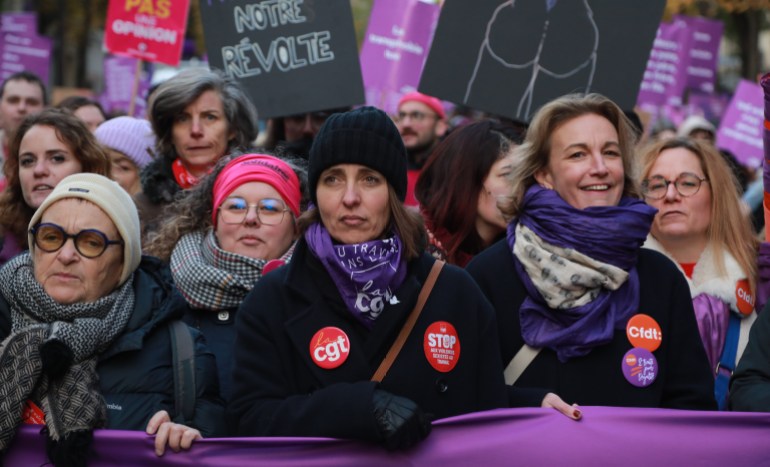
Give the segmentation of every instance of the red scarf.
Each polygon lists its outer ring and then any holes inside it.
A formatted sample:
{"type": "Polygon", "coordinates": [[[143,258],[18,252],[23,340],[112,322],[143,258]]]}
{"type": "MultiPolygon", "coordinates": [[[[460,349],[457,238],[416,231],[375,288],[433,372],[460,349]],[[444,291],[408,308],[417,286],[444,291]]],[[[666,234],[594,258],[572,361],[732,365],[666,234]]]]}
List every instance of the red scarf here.
{"type": "MultiPolygon", "coordinates": [[[[177,184],[183,189],[188,189],[196,185],[200,179],[192,174],[184,165],[181,159],[177,158],[172,164],[172,170],[177,184]]],[[[210,173],[214,166],[213,164],[207,168],[206,173],[210,173]]]]}

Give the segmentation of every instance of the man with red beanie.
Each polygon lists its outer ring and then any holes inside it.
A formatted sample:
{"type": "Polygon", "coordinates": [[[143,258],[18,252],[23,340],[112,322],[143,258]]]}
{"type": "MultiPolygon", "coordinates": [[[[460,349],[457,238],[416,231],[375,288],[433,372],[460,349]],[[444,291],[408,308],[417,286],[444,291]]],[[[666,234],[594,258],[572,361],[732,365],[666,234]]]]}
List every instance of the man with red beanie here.
{"type": "Polygon", "coordinates": [[[446,115],[441,100],[415,91],[404,95],[399,102],[396,123],[408,155],[408,184],[405,204],[409,206],[417,206],[418,203],[414,196],[414,187],[420,171],[432,150],[439,140],[447,131],[446,115]]]}

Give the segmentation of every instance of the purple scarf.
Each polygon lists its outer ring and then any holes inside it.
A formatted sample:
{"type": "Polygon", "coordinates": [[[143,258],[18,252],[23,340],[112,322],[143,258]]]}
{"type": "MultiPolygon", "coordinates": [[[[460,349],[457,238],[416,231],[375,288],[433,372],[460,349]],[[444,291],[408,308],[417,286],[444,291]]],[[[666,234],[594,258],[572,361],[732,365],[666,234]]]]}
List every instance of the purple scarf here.
{"type": "Polygon", "coordinates": [[[326,228],[319,223],[313,223],[306,232],[305,239],[309,248],[320,261],[336,285],[349,312],[370,330],[387,303],[398,303],[393,293],[403,282],[406,275],[406,261],[401,257],[402,247],[400,237],[396,234],[389,238],[356,244],[334,244],[326,228]]]}
{"type": "Polygon", "coordinates": [[[548,347],[555,351],[561,362],[589,353],[592,348],[610,342],[616,329],[623,328],[631,314],[637,311],[639,303],[639,279],[636,267],[639,249],[645,240],[657,211],[640,200],[623,197],[618,206],[604,207],[591,207],[581,210],[570,206],[553,190],[534,185],[526,191],[520,215],[509,224],[507,233],[508,245],[512,250],[515,243],[515,228],[518,222],[529,228],[544,241],[555,246],[574,249],[598,261],[616,266],[628,272],[628,280],[616,291],[603,289],[594,300],[583,306],[557,311],[548,307],[517,257],[513,256],[516,269],[529,294],[519,310],[522,336],[527,345],[539,348],[548,347]]]}

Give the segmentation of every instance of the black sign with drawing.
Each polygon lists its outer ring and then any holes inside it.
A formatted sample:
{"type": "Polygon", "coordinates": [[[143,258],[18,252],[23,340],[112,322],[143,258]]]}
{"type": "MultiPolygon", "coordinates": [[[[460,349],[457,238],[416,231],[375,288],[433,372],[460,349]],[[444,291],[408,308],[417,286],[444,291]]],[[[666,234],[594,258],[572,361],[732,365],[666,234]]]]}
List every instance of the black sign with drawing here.
{"type": "Polygon", "coordinates": [[[200,0],[209,64],[240,80],[245,86],[258,110],[260,118],[289,115],[364,103],[363,85],[349,0],[231,0],[200,0]]]}
{"type": "Polygon", "coordinates": [[[633,109],[658,25],[662,17],[665,0],[479,0],[472,1],[446,0],[419,87],[420,91],[440,98],[522,121],[528,121],[539,107],[556,97],[573,92],[599,92],[612,99],[624,109],[633,109]]]}

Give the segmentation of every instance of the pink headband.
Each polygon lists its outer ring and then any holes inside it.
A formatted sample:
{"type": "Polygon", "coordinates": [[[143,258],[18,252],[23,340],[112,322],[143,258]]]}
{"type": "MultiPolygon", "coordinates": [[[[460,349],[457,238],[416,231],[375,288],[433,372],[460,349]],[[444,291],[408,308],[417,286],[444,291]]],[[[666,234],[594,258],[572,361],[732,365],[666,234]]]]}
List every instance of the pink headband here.
{"type": "Polygon", "coordinates": [[[300,194],[300,183],[296,174],[287,163],[275,157],[262,154],[247,154],[238,157],[227,164],[218,175],[213,188],[213,204],[212,221],[215,227],[217,223],[217,207],[237,188],[247,182],[263,182],[273,187],[281,196],[295,216],[299,216],[300,194]]]}
{"type": "Polygon", "coordinates": [[[440,119],[445,119],[446,115],[440,100],[434,97],[430,96],[415,91],[406,94],[399,99],[398,108],[404,103],[410,101],[416,101],[424,104],[431,108],[437,114],[440,119]]]}

